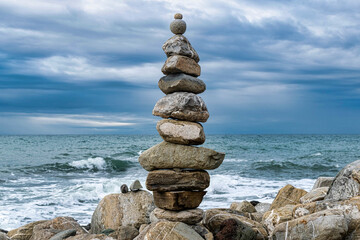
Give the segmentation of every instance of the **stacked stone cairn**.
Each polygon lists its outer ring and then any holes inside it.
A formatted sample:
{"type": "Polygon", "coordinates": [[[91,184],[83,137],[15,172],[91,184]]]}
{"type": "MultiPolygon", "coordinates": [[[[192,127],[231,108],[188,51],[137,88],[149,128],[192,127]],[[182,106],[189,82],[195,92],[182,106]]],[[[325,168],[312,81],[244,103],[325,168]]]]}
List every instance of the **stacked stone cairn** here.
{"type": "Polygon", "coordinates": [[[143,152],[139,158],[140,165],[149,172],[146,182],[147,189],[153,191],[154,201],[157,207],[154,212],[156,218],[176,222],[183,222],[187,224],[195,224],[201,221],[203,217],[203,210],[197,208],[200,204],[210,183],[210,176],[205,170],[217,169],[223,161],[225,154],[207,148],[191,146],[192,145],[202,145],[205,141],[203,126],[198,122],[206,122],[209,117],[208,110],[202,98],[197,95],[205,91],[206,87],[205,83],[197,78],[200,74],[199,57],[186,37],[182,35],[186,29],[186,24],[182,19],[182,14],[176,13],[174,19],[169,28],[175,35],[165,42],[163,49],[168,58],[162,68],[162,72],[166,75],[159,80],[158,86],[166,95],[157,102],[153,110],[153,115],[164,118],[158,122],[156,127],[164,142],[158,144],[143,152]]]}

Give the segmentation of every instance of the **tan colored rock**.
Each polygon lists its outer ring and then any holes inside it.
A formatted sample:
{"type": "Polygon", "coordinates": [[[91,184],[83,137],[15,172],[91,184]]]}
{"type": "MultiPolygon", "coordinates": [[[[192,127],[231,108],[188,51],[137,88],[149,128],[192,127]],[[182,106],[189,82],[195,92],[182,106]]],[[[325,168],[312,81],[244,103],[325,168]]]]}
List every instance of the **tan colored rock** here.
{"type": "Polygon", "coordinates": [[[109,237],[111,237],[115,239],[126,240],[133,240],[138,234],[139,236],[139,232],[135,227],[131,226],[121,226],[114,232],[109,234],[109,237]]]}
{"type": "Polygon", "coordinates": [[[231,204],[230,209],[236,210],[242,212],[252,213],[256,212],[256,210],[254,206],[249,202],[248,201],[245,201],[241,202],[234,202],[231,204]]]}
{"type": "Polygon", "coordinates": [[[113,238],[104,234],[80,234],[82,235],[78,235],[71,237],[65,239],[67,240],[118,240],[115,238],[113,238]]]}
{"type": "Polygon", "coordinates": [[[203,224],[199,223],[192,225],[189,226],[193,229],[204,239],[207,240],[214,240],[214,236],[213,235],[203,224]]]}
{"type": "Polygon", "coordinates": [[[156,170],[149,172],[146,181],[146,186],[148,190],[153,191],[162,191],[160,192],[175,191],[204,190],[209,186],[210,182],[210,178],[209,174],[205,171],[201,170],[191,171],[186,171],[164,170],[156,170]]]}
{"type": "Polygon", "coordinates": [[[137,228],[139,228],[141,224],[146,224],[150,223],[149,216],[153,209],[155,208],[152,195],[146,191],[141,190],[134,192],[130,192],[123,194],[111,194],[106,196],[101,200],[93,214],[91,222],[91,232],[96,234],[101,232],[106,229],[117,229],[121,226],[125,226],[132,225],[137,228]]]}
{"type": "Polygon", "coordinates": [[[31,237],[33,233],[33,228],[37,225],[46,222],[46,220],[40,220],[42,221],[38,221],[32,222],[30,223],[13,230],[9,231],[7,234],[11,239],[18,240],[29,240],[31,237]]]}
{"type": "Polygon", "coordinates": [[[174,211],[189,209],[193,209],[197,208],[200,204],[203,198],[203,197],[206,193],[206,191],[182,191],[164,192],[160,192],[154,191],[153,193],[155,205],[159,208],[169,210],[176,210],[174,211]]]}
{"type": "Polygon", "coordinates": [[[143,152],[138,159],[141,165],[145,170],[150,171],[158,169],[188,168],[197,169],[215,169],[220,166],[224,159],[225,155],[224,153],[217,152],[211,149],[200,147],[196,147],[163,142],[158,144],[143,152]]]}
{"type": "Polygon", "coordinates": [[[288,205],[296,205],[300,203],[300,198],[306,194],[307,194],[307,191],[300,189],[296,188],[289,184],[284,187],[280,189],[276,197],[272,203],[270,207],[270,210],[282,207],[288,205]]]}
{"type": "Polygon", "coordinates": [[[346,218],[341,210],[325,210],[290,221],[279,224],[274,230],[272,234],[272,239],[282,239],[301,240],[305,239],[328,240],[339,240],[344,239],[347,234],[348,230],[348,226],[346,218]]]}
{"type": "Polygon", "coordinates": [[[197,94],[204,92],[206,89],[206,85],[201,79],[182,73],[178,74],[173,74],[162,77],[158,82],[158,85],[162,92],[166,94],[170,94],[176,92],[188,92],[192,93],[197,94]]]}
{"type": "Polygon", "coordinates": [[[174,35],[174,36],[167,40],[162,47],[163,50],[167,56],[168,57],[170,57],[176,55],[180,55],[185,56],[191,58],[195,60],[195,62],[199,62],[199,56],[186,37],[182,35],[174,35]]]}
{"type": "Polygon", "coordinates": [[[134,238],[134,240],[144,240],[146,235],[148,231],[154,227],[159,221],[155,221],[157,222],[151,222],[153,223],[149,224],[142,229],[137,237],[134,238]]]}
{"type": "Polygon", "coordinates": [[[202,125],[197,123],[185,121],[180,121],[168,119],[162,119],[157,124],[157,130],[162,138],[167,142],[178,144],[191,145],[199,145],[205,143],[205,136],[204,131],[202,125]]]}
{"type": "Polygon", "coordinates": [[[201,69],[194,59],[184,56],[179,55],[175,55],[170,57],[166,60],[166,61],[161,70],[166,75],[178,73],[183,73],[191,75],[196,77],[200,76],[201,72],[201,69]]]}
{"type": "Polygon", "coordinates": [[[286,205],[286,206],[279,208],[271,210],[267,212],[263,215],[262,222],[271,233],[277,225],[284,222],[289,221],[293,219],[293,211],[296,206],[297,205],[286,205]]]}
{"type": "Polygon", "coordinates": [[[315,182],[313,188],[312,188],[313,190],[317,188],[326,187],[330,187],[334,179],[334,177],[319,177],[315,182]]]}
{"type": "Polygon", "coordinates": [[[1,232],[0,233],[0,240],[10,240],[10,238],[8,238],[8,237],[5,233],[1,232]]]}
{"type": "Polygon", "coordinates": [[[181,222],[157,222],[156,225],[147,232],[145,238],[147,240],[171,239],[172,240],[203,240],[203,239],[197,232],[187,225],[181,222]]]}
{"type": "Polygon", "coordinates": [[[250,217],[249,217],[250,219],[260,223],[262,222],[262,220],[264,213],[262,212],[253,212],[255,213],[250,213],[250,217]]]}
{"type": "Polygon", "coordinates": [[[319,187],[321,188],[316,188],[312,190],[306,194],[302,197],[300,199],[300,203],[304,204],[306,203],[313,202],[321,200],[323,200],[326,195],[328,191],[329,187],[319,187]]]}
{"type": "Polygon", "coordinates": [[[199,223],[202,219],[203,217],[204,211],[198,208],[180,211],[174,211],[166,210],[158,208],[155,208],[154,213],[157,218],[161,220],[166,220],[174,222],[181,222],[192,225],[193,224],[199,223]]]}
{"type": "Polygon", "coordinates": [[[201,97],[195,94],[186,92],[174,92],[163,97],[156,103],[152,112],[153,115],[158,116],[164,118],[171,118],[188,121],[195,122],[206,122],[209,117],[209,113],[205,103],[201,97]]]}

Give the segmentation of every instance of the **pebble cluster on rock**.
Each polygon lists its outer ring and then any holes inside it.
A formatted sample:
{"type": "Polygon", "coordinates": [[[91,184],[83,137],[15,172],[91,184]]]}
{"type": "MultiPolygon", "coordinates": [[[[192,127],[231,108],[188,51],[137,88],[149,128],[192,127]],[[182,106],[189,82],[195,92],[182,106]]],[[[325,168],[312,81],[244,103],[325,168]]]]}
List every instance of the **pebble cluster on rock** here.
{"type": "Polygon", "coordinates": [[[182,35],[186,30],[186,23],[182,19],[182,15],[178,13],[174,16],[175,20],[170,24],[170,29],[175,35],[165,42],[162,48],[168,58],[161,70],[166,75],[159,80],[158,85],[161,91],[167,95],[157,102],[153,110],[153,115],[165,118],[159,121],[156,128],[164,141],[143,152],[139,158],[140,165],[149,172],[146,182],[147,189],[153,192],[154,202],[157,207],[154,212],[156,218],[174,222],[181,222],[192,225],[201,221],[203,217],[203,211],[197,208],[200,204],[210,183],[209,174],[205,171],[219,167],[226,155],[207,148],[191,146],[192,145],[202,145],[205,141],[203,126],[198,122],[206,122],[209,117],[207,107],[201,97],[197,95],[205,91],[206,87],[205,83],[196,77],[200,76],[201,68],[199,64],[199,56],[186,37],[182,35]]]}

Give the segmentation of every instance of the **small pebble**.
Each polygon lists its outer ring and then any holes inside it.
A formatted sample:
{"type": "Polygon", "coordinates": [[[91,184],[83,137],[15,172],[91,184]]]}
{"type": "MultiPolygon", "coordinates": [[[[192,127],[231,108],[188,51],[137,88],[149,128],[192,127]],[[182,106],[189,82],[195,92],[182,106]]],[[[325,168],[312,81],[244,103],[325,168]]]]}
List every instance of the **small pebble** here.
{"type": "Polygon", "coordinates": [[[142,187],[141,182],[140,184],[139,180],[135,180],[130,186],[130,190],[133,191],[137,191],[141,189],[142,187]]]}
{"type": "Polygon", "coordinates": [[[180,13],[176,13],[174,16],[174,19],[182,19],[183,17],[184,16],[180,13]]]}
{"type": "Polygon", "coordinates": [[[120,187],[121,193],[127,193],[129,190],[127,185],[125,184],[121,185],[121,189],[120,187]]]}

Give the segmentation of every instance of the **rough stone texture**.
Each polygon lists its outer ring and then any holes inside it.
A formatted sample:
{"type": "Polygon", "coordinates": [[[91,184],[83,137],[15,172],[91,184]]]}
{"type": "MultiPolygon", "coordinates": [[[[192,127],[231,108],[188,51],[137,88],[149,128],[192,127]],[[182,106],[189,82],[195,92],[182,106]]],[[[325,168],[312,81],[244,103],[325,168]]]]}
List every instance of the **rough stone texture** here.
{"type": "Polygon", "coordinates": [[[250,217],[249,217],[250,219],[260,223],[262,220],[264,213],[262,212],[253,212],[255,213],[250,213],[250,217]]]}
{"type": "Polygon", "coordinates": [[[214,150],[201,147],[196,147],[163,142],[158,144],[143,152],[138,159],[141,165],[145,170],[150,171],[158,169],[188,168],[197,169],[215,169],[220,166],[223,161],[225,154],[214,151],[214,150]]]}
{"type": "Polygon", "coordinates": [[[204,211],[198,208],[194,209],[187,210],[181,211],[171,211],[158,208],[155,208],[154,213],[157,218],[161,220],[162,219],[174,222],[182,222],[188,224],[194,224],[198,223],[202,220],[204,212],[204,211]]]}
{"type": "Polygon", "coordinates": [[[101,200],[93,214],[91,222],[91,233],[100,233],[106,229],[116,229],[121,226],[133,225],[134,227],[139,228],[141,224],[146,224],[150,222],[149,217],[151,211],[155,208],[152,195],[146,191],[141,190],[136,192],[129,192],[125,194],[111,194],[106,196],[101,200]]]}
{"type": "Polygon", "coordinates": [[[254,206],[249,202],[248,201],[245,201],[241,202],[234,202],[231,204],[230,209],[236,210],[242,212],[252,213],[256,212],[256,210],[254,206]]]}
{"type": "Polygon", "coordinates": [[[188,92],[192,93],[197,94],[204,92],[206,89],[206,84],[201,80],[192,76],[182,73],[178,74],[173,74],[166,76],[162,77],[158,82],[158,85],[162,92],[166,94],[170,94],[176,92],[188,92]]]}
{"type": "Polygon", "coordinates": [[[82,235],[78,235],[71,237],[65,239],[67,240],[116,240],[116,239],[111,237],[104,234],[80,234],[82,235]]]}
{"type": "Polygon", "coordinates": [[[263,213],[267,212],[270,208],[271,204],[269,203],[258,203],[255,207],[256,211],[259,212],[263,213]]]}
{"type": "Polygon", "coordinates": [[[213,234],[204,226],[200,223],[194,225],[190,225],[190,227],[196,231],[200,236],[206,240],[213,240],[214,238],[213,234]]]}
{"type": "Polygon", "coordinates": [[[292,220],[293,218],[293,211],[296,206],[294,205],[286,205],[286,206],[276,209],[271,210],[265,213],[263,216],[262,222],[271,233],[274,230],[275,226],[281,223],[292,220]]]}
{"type": "Polygon", "coordinates": [[[334,179],[334,177],[319,177],[314,184],[313,188],[311,189],[314,189],[322,187],[330,187],[334,179]]]}
{"type": "Polygon", "coordinates": [[[203,128],[201,124],[193,122],[173,120],[169,119],[162,119],[157,124],[157,130],[162,138],[167,142],[178,144],[191,145],[199,145],[205,143],[205,136],[203,128]]]}
{"type": "Polygon", "coordinates": [[[170,57],[174,55],[180,55],[185,56],[191,58],[195,60],[195,62],[199,62],[199,56],[186,37],[182,35],[174,35],[174,36],[167,40],[162,47],[162,48],[167,56],[168,57],[170,57]]]}
{"type": "Polygon", "coordinates": [[[183,17],[184,16],[180,13],[176,13],[174,16],[174,19],[182,19],[183,17]]]}
{"type": "Polygon", "coordinates": [[[38,221],[32,222],[30,223],[13,230],[9,231],[7,234],[11,239],[16,240],[29,240],[31,237],[33,233],[33,228],[37,225],[46,222],[46,220],[40,220],[42,221],[38,221]]]}
{"type": "Polygon", "coordinates": [[[337,175],[332,183],[328,192],[324,199],[328,200],[342,200],[350,198],[356,196],[360,195],[360,160],[351,163],[344,167],[337,175]]]}
{"type": "Polygon", "coordinates": [[[325,210],[290,221],[279,224],[274,230],[272,236],[274,240],[281,240],[285,239],[298,240],[310,239],[323,240],[339,240],[344,239],[347,233],[348,229],[347,221],[342,211],[340,210],[325,210]]]}
{"type": "Polygon", "coordinates": [[[185,56],[178,55],[174,55],[174,56],[169,57],[166,61],[161,70],[165,75],[168,75],[178,73],[183,73],[197,77],[200,76],[201,72],[201,68],[199,64],[193,59],[185,56]]]}
{"type": "Polygon", "coordinates": [[[146,233],[145,239],[148,240],[170,239],[173,240],[203,240],[203,238],[194,230],[189,226],[181,222],[158,222],[157,224],[146,233]]]}
{"type": "Polygon", "coordinates": [[[131,226],[120,226],[116,231],[110,234],[109,233],[109,237],[111,237],[115,239],[126,240],[132,240],[137,236],[139,235],[139,232],[135,227],[131,226]]]}
{"type": "Polygon", "coordinates": [[[328,191],[329,187],[319,187],[321,188],[316,188],[307,193],[307,194],[300,198],[300,202],[303,204],[306,203],[313,202],[321,200],[323,200],[326,195],[328,191]]]}
{"type": "Polygon", "coordinates": [[[50,238],[50,240],[62,240],[71,236],[75,236],[76,234],[76,229],[68,229],[70,230],[66,230],[62,231],[50,238]]]}
{"type": "Polygon", "coordinates": [[[141,189],[142,187],[142,186],[139,180],[135,180],[130,186],[130,190],[133,191],[137,191],[141,189]]]}
{"type": "Polygon", "coordinates": [[[76,234],[82,234],[86,233],[84,229],[79,225],[76,220],[70,217],[58,217],[51,220],[46,221],[40,224],[37,224],[33,229],[33,233],[30,239],[30,240],[49,239],[60,232],[64,231],[65,230],[74,229],[76,230],[76,234]]]}
{"type": "Polygon", "coordinates": [[[196,94],[184,92],[174,92],[176,93],[169,94],[160,99],[156,104],[153,110],[153,115],[162,117],[163,118],[173,118],[181,120],[196,122],[206,122],[209,117],[209,113],[205,104],[201,97],[197,96],[196,94]]]}
{"type": "Polygon", "coordinates": [[[165,192],[159,192],[153,191],[154,197],[154,201],[156,206],[162,209],[179,211],[178,210],[192,209],[197,208],[200,204],[203,198],[203,197],[206,193],[206,191],[187,191],[165,192]]]}
{"type": "Polygon", "coordinates": [[[10,238],[8,238],[8,237],[5,233],[1,232],[0,233],[0,240],[10,240],[10,238]]]}
{"type": "Polygon", "coordinates": [[[177,34],[184,34],[186,30],[186,22],[180,19],[175,19],[170,25],[170,29],[172,33],[177,34]]]}
{"type": "Polygon", "coordinates": [[[153,191],[159,191],[163,192],[172,191],[203,190],[209,186],[210,182],[210,178],[209,174],[205,171],[201,170],[191,171],[186,171],[164,170],[156,170],[149,172],[146,181],[146,186],[148,190],[153,191]]]}
{"type": "Polygon", "coordinates": [[[272,203],[270,207],[270,210],[282,207],[288,205],[296,205],[300,203],[300,198],[306,194],[307,194],[307,191],[300,189],[296,188],[293,186],[288,184],[284,187],[280,189],[276,197],[272,203]]]}
{"type": "Polygon", "coordinates": [[[236,219],[227,219],[221,223],[220,230],[216,235],[216,240],[256,240],[257,238],[257,233],[250,227],[240,221],[236,219]]]}
{"type": "Polygon", "coordinates": [[[263,226],[263,225],[246,217],[242,216],[240,212],[234,210],[228,209],[210,209],[205,212],[203,220],[203,224],[214,234],[216,235],[221,229],[222,224],[225,220],[230,219],[234,219],[249,227],[255,231],[256,233],[256,239],[260,240],[263,239],[267,239],[268,234],[266,230],[263,226]]]}
{"type": "Polygon", "coordinates": [[[142,229],[137,237],[134,238],[134,240],[144,240],[146,235],[148,231],[154,227],[159,221],[155,221],[157,222],[151,222],[153,223],[149,224],[142,229]]]}

